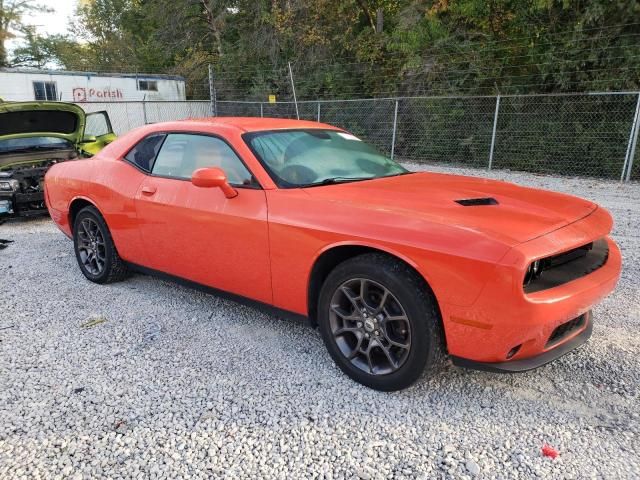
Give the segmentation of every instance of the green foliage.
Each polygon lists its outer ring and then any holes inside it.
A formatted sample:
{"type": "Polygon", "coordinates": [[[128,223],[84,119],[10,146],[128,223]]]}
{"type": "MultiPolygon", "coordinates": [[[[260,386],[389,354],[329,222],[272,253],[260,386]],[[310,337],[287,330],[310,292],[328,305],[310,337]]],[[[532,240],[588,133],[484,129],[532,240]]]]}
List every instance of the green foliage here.
{"type": "Polygon", "coordinates": [[[84,70],[90,70],[92,67],[88,60],[89,54],[87,47],[68,37],[63,35],[41,36],[36,33],[34,28],[30,26],[24,30],[24,44],[14,50],[11,65],[18,67],[27,67],[44,68],[49,66],[53,63],[60,67],[62,67],[73,64],[75,69],[84,70]]]}
{"type": "MultiPolygon", "coordinates": [[[[92,0],[79,7],[72,29],[79,42],[63,36],[44,38],[27,29],[24,46],[16,51],[15,64],[39,66],[51,61],[67,69],[177,73],[186,77],[190,97],[207,97],[207,64],[214,64],[219,99],[265,99],[270,92],[282,98],[291,98],[287,64],[292,63],[299,98],[346,98],[403,95],[479,94],[638,89],[640,85],[640,24],[632,22],[640,17],[640,3],[621,0],[537,0],[529,2],[515,0],[203,0],[92,0]]],[[[0,0],[0,13],[4,4],[16,4],[17,0],[0,0]]]]}
{"type": "Polygon", "coordinates": [[[16,36],[15,33],[25,33],[29,27],[24,24],[23,19],[24,16],[34,11],[45,11],[49,10],[45,6],[38,4],[33,0],[0,0],[0,67],[4,67],[9,65],[7,57],[6,41],[16,36]]]}

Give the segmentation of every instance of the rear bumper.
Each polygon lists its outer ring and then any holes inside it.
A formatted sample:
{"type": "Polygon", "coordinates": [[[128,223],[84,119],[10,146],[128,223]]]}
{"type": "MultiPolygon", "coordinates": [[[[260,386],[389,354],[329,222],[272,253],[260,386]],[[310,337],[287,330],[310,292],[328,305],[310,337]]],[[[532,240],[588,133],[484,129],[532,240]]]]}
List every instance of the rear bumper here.
{"type": "Polygon", "coordinates": [[[553,361],[581,346],[591,337],[593,324],[591,315],[589,312],[586,323],[583,329],[573,337],[557,346],[538,355],[518,360],[491,363],[487,362],[481,362],[455,356],[451,357],[453,364],[459,367],[498,373],[517,373],[535,369],[553,361]]]}
{"type": "Polygon", "coordinates": [[[73,239],[72,234],[68,219],[68,215],[67,212],[62,212],[58,210],[51,207],[48,201],[47,202],[48,212],[55,224],[68,238],[73,239]]]}

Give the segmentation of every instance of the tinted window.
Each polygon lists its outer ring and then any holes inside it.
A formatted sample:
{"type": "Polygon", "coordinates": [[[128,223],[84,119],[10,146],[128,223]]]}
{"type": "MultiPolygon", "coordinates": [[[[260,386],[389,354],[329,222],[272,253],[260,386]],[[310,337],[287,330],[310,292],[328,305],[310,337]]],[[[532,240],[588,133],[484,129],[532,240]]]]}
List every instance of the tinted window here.
{"type": "Polygon", "coordinates": [[[224,170],[230,183],[237,185],[251,185],[252,176],[231,148],[223,141],[215,137],[202,135],[182,134],[169,134],[162,146],[153,168],[153,174],[163,176],[185,179],[190,179],[194,170],[207,167],[217,167],[224,170]]]}
{"type": "Polygon", "coordinates": [[[165,136],[164,134],[157,134],[146,137],[142,140],[126,155],[125,159],[131,163],[148,172],[150,172],[159,149],[165,136]]]}

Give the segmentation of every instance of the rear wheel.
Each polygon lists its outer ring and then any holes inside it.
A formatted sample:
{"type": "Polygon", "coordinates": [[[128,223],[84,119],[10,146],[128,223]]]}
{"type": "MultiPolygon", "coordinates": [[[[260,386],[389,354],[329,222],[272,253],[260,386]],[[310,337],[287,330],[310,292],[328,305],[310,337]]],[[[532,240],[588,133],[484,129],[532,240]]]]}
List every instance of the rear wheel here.
{"type": "Polygon", "coordinates": [[[85,277],[93,282],[102,284],[120,281],[127,277],[129,273],[123,261],[119,256],[106,223],[97,209],[92,206],[87,206],[80,211],[75,218],[73,231],[74,247],[77,260],[81,270],[85,277]]]}
{"type": "Polygon", "coordinates": [[[435,300],[425,283],[413,270],[401,262],[382,254],[365,254],[343,262],[330,273],[321,290],[319,302],[318,323],[325,344],[335,362],[349,376],[356,381],[376,390],[391,391],[406,388],[417,380],[426,369],[434,366],[443,355],[443,338],[435,300]]]}

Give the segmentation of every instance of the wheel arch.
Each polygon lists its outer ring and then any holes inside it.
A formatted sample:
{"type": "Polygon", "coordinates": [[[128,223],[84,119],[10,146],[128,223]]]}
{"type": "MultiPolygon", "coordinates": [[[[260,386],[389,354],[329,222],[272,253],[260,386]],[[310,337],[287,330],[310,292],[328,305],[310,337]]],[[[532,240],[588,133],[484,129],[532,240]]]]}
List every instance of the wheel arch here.
{"type": "Polygon", "coordinates": [[[78,196],[73,199],[69,205],[68,214],[69,230],[73,236],[73,230],[75,219],[77,215],[81,210],[87,206],[91,206],[95,208],[102,214],[100,210],[92,200],[86,197],[82,196],[78,196]]]}
{"type": "Polygon", "coordinates": [[[433,296],[441,327],[444,333],[441,310],[436,296],[426,277],[420,271],[413,261],[400,253],[377,246],[361,243],[341,243],[325,247],[316,257],[310,272],[307,284],[307,313],[309,321],[313,326],[317,326],[317,308],[320,291],[325,280],[331,271],[339,264],[351,258],[368,253],[379,253],[402,263],[412,270],[423,283],[425,288],[433,296]]]}

